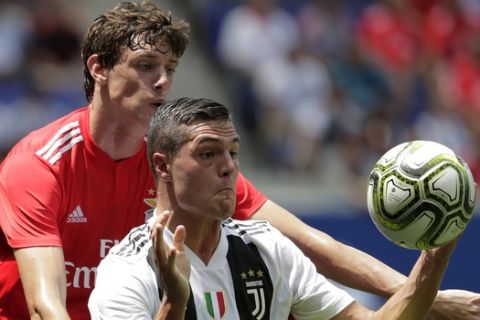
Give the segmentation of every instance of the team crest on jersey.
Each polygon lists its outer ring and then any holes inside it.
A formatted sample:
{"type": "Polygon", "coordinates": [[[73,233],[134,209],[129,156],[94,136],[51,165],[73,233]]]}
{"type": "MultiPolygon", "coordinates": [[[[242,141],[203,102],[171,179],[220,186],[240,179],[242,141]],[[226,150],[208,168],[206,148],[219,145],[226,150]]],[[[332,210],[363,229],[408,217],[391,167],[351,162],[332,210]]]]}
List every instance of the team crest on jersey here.
{"type": "Polygon", "coordinates": [[[147,192],[148,192],[148,196],[153,196],[153,198],[145,198],[143,199],[144,201],[149,207],[154,208],[156,207],[156,199],[155,197],[156,193],[155,189],[151,188],[149,188],[147,192]]]}
{"type": "Polygon", "coordinates": [[[251,303],[254,307],[251,311],[253,318],[258,320],[263,319],[265,314],[266,304],[264,284],[264,272],[260,269],[256,270],[250,269],[241,273],[240,276],[244,281],[244,285],[247,293],[250,299],[251,303]]]}
{"type": "Polygon", "coordinates": [[[265,320],[270,318],[270,310],[272,302],[273,292],[273,286],[268,269],[256,246],[252,243],[245,243],[240,236],[229,235],[227,237],[229,244],[229,249],[227,254],[227,258],[230,269],[235,290],[235,294],[236,304],[240,319],[245,320],[265,320]]]}
{"type": "Polygon", "coordinates": [[[149,207],[154,208],[155,208],[156,204],[156,199],[154,198],[145,198],[143,199],[144,201],[149,207]]]}
{"type": "Polygon", "coordinates": [[[225,313],[225,304],[224,295],[223,291],[212,292],[206,291],[208,292],[204,292],[204,296],[207,310],[211,318],[211,319],[218,320],[222,319],[225,313]]]}
{"type": "MultiPolygon", "coordinates": [[[[156,206],[156,198],[144,198],[143,200],[145,204],[147,204],[151,209],[146,210],[145,213],[145,221],[147,221],[153,214],[154,210],[156,206]]],[[[152,187],[148,190],[148,194],[151,195],[155,195],[155,191],[152,187]]]]}

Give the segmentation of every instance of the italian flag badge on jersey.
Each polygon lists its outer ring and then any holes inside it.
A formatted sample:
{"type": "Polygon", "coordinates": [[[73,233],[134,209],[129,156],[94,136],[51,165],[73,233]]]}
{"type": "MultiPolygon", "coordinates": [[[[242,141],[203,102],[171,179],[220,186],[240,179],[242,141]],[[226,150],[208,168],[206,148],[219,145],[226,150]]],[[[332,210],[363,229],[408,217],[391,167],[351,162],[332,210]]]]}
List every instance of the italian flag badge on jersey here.
{"type": "Polygon", "coordinates": [[[225,307],[224,296],[222,291],[217,291],[219,292],[206,292],[204,293],[206,304],[207,310],[212,319],[218,320],[222,319],[225,313],[225,307]]]}

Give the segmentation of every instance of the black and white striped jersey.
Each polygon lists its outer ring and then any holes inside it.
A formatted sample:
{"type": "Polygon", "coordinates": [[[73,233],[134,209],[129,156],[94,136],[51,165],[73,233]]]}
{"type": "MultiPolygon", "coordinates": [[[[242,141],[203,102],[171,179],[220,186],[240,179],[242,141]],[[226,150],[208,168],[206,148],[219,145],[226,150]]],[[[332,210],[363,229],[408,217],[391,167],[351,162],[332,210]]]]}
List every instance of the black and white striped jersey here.
{"type": "MultiPolygon", "coordinates": [[[[192,267],[191,271],[190,284],[192,293],[187,308],[187,319],[223,319],[227,320],[270,319],[287,319],[291,313],[296,319],[329,319],[353,302],[353,298],[317,273],[313,263],[289,240],[267,222],[254,220],[244,221],[229,219],[222,224],[220,241],[216,250],[207,265],[187,248],[187,253],[192,267]]],[[[90,298],[89,306],[93,319],[153,319],[158,311],[162,289],[158,285],[155,266],[153,262],[150,235],[150,224],[154,222],[150,219],[147,224],[132,230],[119,244],[112,248],[97,270],[96,286],[90,298]]],[[[170,246],[173,235],[166,229],[164,235],[166,241],[170,246]]]]}

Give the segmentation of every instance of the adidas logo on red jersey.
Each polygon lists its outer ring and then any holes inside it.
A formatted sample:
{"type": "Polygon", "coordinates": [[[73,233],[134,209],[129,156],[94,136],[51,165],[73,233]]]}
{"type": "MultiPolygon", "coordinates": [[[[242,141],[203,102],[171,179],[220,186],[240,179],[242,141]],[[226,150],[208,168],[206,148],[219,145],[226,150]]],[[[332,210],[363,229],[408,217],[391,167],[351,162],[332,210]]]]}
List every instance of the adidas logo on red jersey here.
{"type": "Polygon", "coordinates": [[[79,205],[68,215],[67,219],[67,223],[86,223],[87,221],[87,219],[84,214],[82,210],[79,205]]]}

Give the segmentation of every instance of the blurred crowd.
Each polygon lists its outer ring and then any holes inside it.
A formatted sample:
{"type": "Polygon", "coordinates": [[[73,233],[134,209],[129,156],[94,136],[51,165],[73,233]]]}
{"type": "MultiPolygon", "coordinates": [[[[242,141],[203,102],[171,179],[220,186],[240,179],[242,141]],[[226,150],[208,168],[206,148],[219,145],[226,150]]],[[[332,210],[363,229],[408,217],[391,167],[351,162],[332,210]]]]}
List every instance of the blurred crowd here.
{"type": "Polygon", "coordinates": [[[190,4],[203,15],[198,19],[205,41],[205,48],[213,58],[231,94],[239,116],[257,146],[255,153],[260,157],[259,163],[276,170],[310,174],[321,166],[323,151],[333,147],[339,151],[352,177],[368,175],[373,163],[388,149],[401,142],[414,139],[433,140],[447,145],[466,160],[480,182],[480,1],[476,0],[294,0],[194,1],[190,4]]]}
{"type": "Polygon", "coordinates": [[[68,1],[54,0],[0,0],[0,160],[16,141],[30,131],[62,115],[75,108],[85,104],[83,89],[83,79],[80,55],[81,37],[84,31],[81,16],[82,11],[75,8],[68,1]]]}
{"type": "MultiPolygon", "coordinates": [[[[236,113],[259,164],[271,170],[307,174],[320,170],[325,150],[337,149],[351,175],[364,177],[381,154],[398,143],[414,139],[433,140],[447,145],[464,158],[480,182],[480,38],[480,0],[190,0],[181,3],[190,10],[194,36],[199,38],[212,62],[212,66],[232,98],[236,113]]],[[[0,0],[0,153],[0,157],[25,133],[85,103],[83,92],[80,50],[83,22],[72,2],[57,0],[0,0]]]]}

